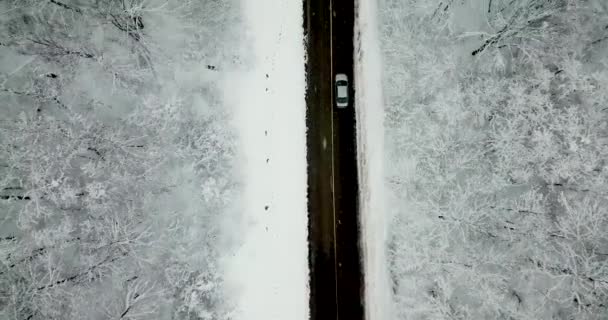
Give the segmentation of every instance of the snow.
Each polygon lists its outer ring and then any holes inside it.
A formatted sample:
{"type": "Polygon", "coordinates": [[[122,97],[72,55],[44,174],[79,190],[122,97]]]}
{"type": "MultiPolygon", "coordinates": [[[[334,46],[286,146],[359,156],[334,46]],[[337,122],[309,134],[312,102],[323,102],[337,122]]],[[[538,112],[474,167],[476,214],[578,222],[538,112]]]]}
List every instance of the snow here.
{"type": "Polygon", "coordinates": [[[361,205],[360,207],[363,244],[363,267],[364,265],[366,320],[373,320],[392,319],[390,305],[390,295],[386,262],[385,247],[387,235],[386,226],[386,221],[391,221],[385,216],[384,203],[383,163],[384,155],[384,135],[383,120],[384,114],[381,81],[381,62],[377,26],[377,9],[375,1],[358,1],[357,7],[356,32],[356,45],[355,73],[358,134],[357,138],[358,148],[361,205]]]}
{"type": "Polygon", "coordinates": [[[227,281],[236,298],[235,319],[260,320],[280,319],[301,320],[308,319],[307,205],[306,194],[307,179],[306,170],[304,49],[302,23],[302,3],[298,1],[282,0],[243,0],[242,5],[245,16],[244,29],[248,31],[243,51],[253,54],[254,65],[245,72],[236,71],[225,79],[225,101],[236,108],[235,125],[239,131],[243,180],[245,184],[244,205],[244,224],[242,230],[234,230],[243,235],[242,245],[228,263],[226,274],[227,281]]]}
{"type": "MultiPolygon", "coordinates": [[[[607,258],[596,254],[607,250],[606,233],[594,230],[607,229],[606,206],[606,184],[605,163],[606,145],[592,137],[605,135],[606,78],[597,74],[606,74],[606,46],[596,32],[608,22],[608,8],[584,3],[527,0],[463,1],[418,1],[382,0],[378,6],[384,105],[385,194],[384,210],[392,212],[381,216],[382,211],[370,211],[374,216],[364,215],[364,219],[386,218],[388,237],[370,236],[370,225],[382,229],[369,221],[363,224],[366,235],[366,275],[374,275],[370,238],[385,241],[391,288],[378,294],[390,294],[391,314],[382,316],[391,319],[453,318],[472,319],[606,319],[608,287],[598,289],[596,277],[606,278],[606,272],[588,268],[590,261],[606,270],[607,258]],[[569,230],[573,225],[589,231],[584,235],[569,230]],[[593,86],[585,85],[592,78],[593,86]]],[[[372,300],[386,302],[368,287],[368,305],[373,308],[372,300]]]]}

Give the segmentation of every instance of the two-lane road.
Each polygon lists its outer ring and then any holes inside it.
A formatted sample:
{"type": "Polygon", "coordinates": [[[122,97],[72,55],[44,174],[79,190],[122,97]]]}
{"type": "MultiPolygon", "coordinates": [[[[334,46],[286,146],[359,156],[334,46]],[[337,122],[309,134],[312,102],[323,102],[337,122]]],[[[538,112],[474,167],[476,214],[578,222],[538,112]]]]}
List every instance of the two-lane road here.
{"type": "Polygon", "coordinates": [[[354,2],[345,0],[304,0],[304,29],[307,36],[307,118],[309,243],[310,285],[311,292],[310,307],[312,320],[333,319],[363,320],[363,282],[361,268],[359,241],[358,191],[355,120],[353,62],[354,2]],[[336,108],[333,94],[334,86],[334,75],[341,72],[348,76],[350,84],[350,105],[344,109],[336,108]]]}

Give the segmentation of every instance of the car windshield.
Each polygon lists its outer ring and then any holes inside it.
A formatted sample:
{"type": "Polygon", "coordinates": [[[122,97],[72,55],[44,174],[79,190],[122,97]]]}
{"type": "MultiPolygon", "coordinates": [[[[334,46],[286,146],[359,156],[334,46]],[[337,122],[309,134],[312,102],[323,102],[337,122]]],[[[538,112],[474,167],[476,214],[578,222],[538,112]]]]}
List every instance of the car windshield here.
{"type": "Polygon", "coordinates": [[[340,86],[347,86],[348,82],[343,80],[339,80],[338,82],[337,80],[337,85],[340,86]]]}

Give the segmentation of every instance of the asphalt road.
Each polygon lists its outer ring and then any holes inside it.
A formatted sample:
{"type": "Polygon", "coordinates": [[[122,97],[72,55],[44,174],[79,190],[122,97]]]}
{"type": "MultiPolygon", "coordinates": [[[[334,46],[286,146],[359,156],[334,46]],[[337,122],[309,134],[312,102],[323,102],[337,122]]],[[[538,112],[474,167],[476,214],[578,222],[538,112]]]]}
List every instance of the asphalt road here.
{"type": "Polygon", "coordinates": [[[363,281],[361,267],[359,239],[358,186],[356,149],[353,63],[354,1],[340,0],[304,0],[304,29],[307,36],[307,119],[309,243],[310,285],[311,293],[310,302],[311,320],[331,319],[356,320],[363,319],[363,281]],[[336,108],[333,94],[334,86],[334,75],[341,72],[348,76],[350,84],[350,105],[344,109],[336,108]]]}

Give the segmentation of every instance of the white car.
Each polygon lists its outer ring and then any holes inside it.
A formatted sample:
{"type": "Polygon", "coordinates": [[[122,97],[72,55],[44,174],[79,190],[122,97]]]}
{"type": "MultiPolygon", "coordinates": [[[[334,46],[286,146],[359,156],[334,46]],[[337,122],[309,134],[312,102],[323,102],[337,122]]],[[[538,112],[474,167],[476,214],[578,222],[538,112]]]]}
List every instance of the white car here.
{"type": "Polygon", "coordinates": [[[335,79],[335,89],[336,103],[337,107],[342,108],[347,107],[349,103],[348,90],[348,77],[344,74],[336,74],[335,79]]]}

